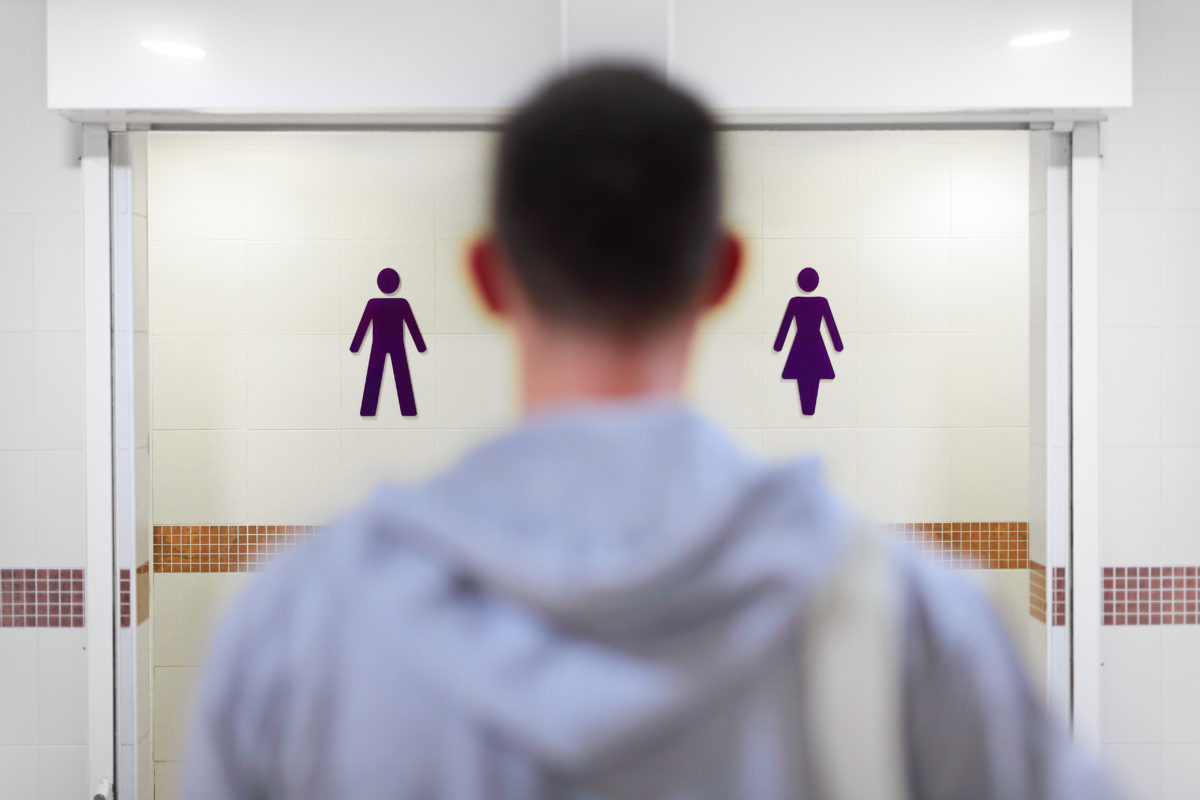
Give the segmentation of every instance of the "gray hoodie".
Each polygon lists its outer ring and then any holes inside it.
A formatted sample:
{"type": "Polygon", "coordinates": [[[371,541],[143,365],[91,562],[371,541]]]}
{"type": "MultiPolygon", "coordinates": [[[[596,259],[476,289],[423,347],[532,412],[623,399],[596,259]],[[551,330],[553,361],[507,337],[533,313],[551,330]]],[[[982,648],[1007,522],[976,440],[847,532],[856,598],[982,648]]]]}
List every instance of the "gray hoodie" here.
{"type": "MultiPolygon", "coordinates": [[[[822,798],[811,743],[822,735],[808,712],[802,671],[806,607],[843,551],[853,515],[831,495],[814,460],[773,467],[742,451],[719,428],[672,404],[640,402],[546,413],[471,452],[449,471],[419,486],[381,486],[365,504],[342,515],[321,535],[272,566],[240,597],[218,632],[198,695],[185,771],[184,796],[193,800],[228,798],[483,798],[664,798],[822,798]]],[[[921,798],[1103,798],[1108,792],[1050,722],[985,600],[963,577],[919,562],[898,550],[891,554],[902,590],[897,668],[901,673],[905,795],[921,798]]]]}

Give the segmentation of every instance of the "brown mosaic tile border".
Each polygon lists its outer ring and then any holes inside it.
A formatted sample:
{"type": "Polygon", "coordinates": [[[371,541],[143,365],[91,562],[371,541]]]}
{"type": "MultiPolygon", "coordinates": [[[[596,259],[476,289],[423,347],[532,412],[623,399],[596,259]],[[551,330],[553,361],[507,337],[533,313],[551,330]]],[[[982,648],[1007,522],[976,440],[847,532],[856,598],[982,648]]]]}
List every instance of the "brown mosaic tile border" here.
{"type": "Polygon", "coordinates": [[[1026,569],[1028,560],[1028,522],[961,522],[919,523],[893,523],[885,527],[898,534],[922,555],[946,566],[965,568],[996,569],[1026,569]]]}
{"type": "Polygon", "coordinates": [[[1030,616],[1045,624],[1048,616],[1053,626],[1065,626],[1066,608],[1066,580],[1064,567],[1055,567],[1053,575],[1053,595],[1047,596],[1047,567],[1031,560],[1029,562],[1030,589],[1030,616]]]}
{"type": "MultiPolygon", "coordinates": [[[[136,568],[135,573],[137,585],[137,617],[136,624],[140,625],[149,618],[149,593],[150,589],[149,570],[150,562],[145,562],[136,568]]],[[[131,622],[131,601],[130,594],[131,586],[130,571],[126,569],[120,569],[119,576],[120,627],[129,627],[131,622]]]]}
{"type": "Polygon", "coordinates": [[[287,550],[321,530],[321,526],[309,525],[219,525],[168,526],[153,527],[153,563],[155,573],[251,572],[260,569],[273,557],[287,550]]]}
{"type": "Polygon", "coordinates": [[[1102,574],[1103,608],[1103,625],[1128,626],[1198,624],[1200,617],[1198,606],[1200,602],[1200,566],[1138,566],[1134,567],[1104,567],[1102,574]]]}
{"type": "Polygon", "coordinates": [[[40,569],[0,569],[0,628],[84,628],[84,571],[80,569],[40,569]]]}

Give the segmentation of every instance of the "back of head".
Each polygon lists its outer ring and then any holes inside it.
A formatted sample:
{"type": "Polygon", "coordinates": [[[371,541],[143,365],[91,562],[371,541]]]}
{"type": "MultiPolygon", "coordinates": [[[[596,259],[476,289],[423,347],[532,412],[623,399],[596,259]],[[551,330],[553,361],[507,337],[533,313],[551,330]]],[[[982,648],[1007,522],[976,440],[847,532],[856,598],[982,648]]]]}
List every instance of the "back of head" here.
{"type": "Polygon", "coordinates": [[[493,202],[493,221],[497,238],[530,300],[541,317],[621,337],[635,337],[672,320],[701,290],[719,234],[720,196],[714,120],[696,100],[643,70],[627,67],[594,67],[562,77],[545,86],[509,120],[501,137],[493,202]]]}

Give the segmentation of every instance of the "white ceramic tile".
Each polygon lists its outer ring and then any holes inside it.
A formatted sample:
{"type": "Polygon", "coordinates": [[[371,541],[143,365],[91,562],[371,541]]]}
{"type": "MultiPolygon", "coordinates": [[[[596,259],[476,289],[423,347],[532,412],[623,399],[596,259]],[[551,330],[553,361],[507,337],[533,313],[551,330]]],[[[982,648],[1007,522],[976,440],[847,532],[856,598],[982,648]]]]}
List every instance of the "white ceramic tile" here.
{"type": "Polygon", "coordinates": [[[1029,345],[1027,333],[1012,334],[962,334],[950,337],[951,393],[950,425],[958,426],[1028,426],[1030,401],[1029,384],[1029,345]]]}
{"type": "Polygon", "coordinates": [[[883,522],[933,521],[950,519],[955,506],[951,431],[941,428],[920,429],[908,428],[862,429],[858,431],[858,464],[859,500],[867,511],[883,522]]]}
{"type": "Polygon", "coordinates": [[[31,87],[34,59],[40,55],[41,43],[35,37],[38,27],[35,20],[40,7],[33,2],[10,2],[0,6],[0,93],[24,93],[31,87]]]}
{"type": "Polygon", "coordinates": [[[438,330],[436,316],[442,305],[435,303],[435,292],[441,288],[441,276],[436,274],[435,241],[431,240],[368,240],[339,242],[340,282],[340,332],[354,335],[369,299],[385,296],[377,285],[379,272],[385,268],[395,269],[400,278],[400,287],[392,296],[408,299],[421,334],[426,337],[438,330]]]}
{"type": "Polygon", "coordinates": [[[332,241],[248,242],[245,247],[246,293],[246,330],[251,333],[335,334],[339,329],[339,289],[338,244],[332,241]]]}
{"type": "Polygon", "coordinates": [[[763,151],[760,145],[739,139],[736,133],[726,132],[719,136],[719,155],[722,171],[722,188],[724,199],[723,220],[736,234],[748,238],[756,238],[762,235],[763,205],[763,151]]]}
{"type": "Polygon", "coordinates": [[[762,336],[761,350],[764,355],[763,376],[764,385],[763,404],[763,424],[770,428],[815,428],[854,427],[858,422],[858,408],[856,397],[859,384],[860,342],[856,335],[842,332],[844,349],[840,353],[833,350],[832,343],[826,338],[826,346],[836,375],[834,379],[822,380],[819,385],[815,413],[811,416],[803,415],[796,380],[783,378],[782,374],[793,339],[789,336],[781,353],[773,350],[775,335],[768,333],[762,336]]]}
{"type": "Polygon", "coordinates": [[[1162,784],[1161,755],[1162,745],[1157,743],[1138,743],[1104,744],[1101,749],[1102,763],[1118,788],[1128,797],[1137,800],[1160,800],[1162,784]]]}
{"type": "Polygon", "coordinates": [[[1152,208],[1157,206],[1161,198],[1163,167],[1161,147],[1162,127],[1162,92],[1136,91],[1134,105],[1110,116],[1104,127],[1103,157],[1100,163],[1102,185],[1101,201],[1104,208],[1152,208]]]}
{"type": "Polygon", "coordinates": [[[1200,206],[1200,148],[1195,147],[1195,131],[1200,129],[1200,92],[1171,92],[1163,95],[1161,155],[1164,166],[1162,181],[1162,204],[1168,208],[1195,208],[1200,206]]]}
{"type": "Polygon", "coordinates": [[[468,428],[439,428],[435,431],[436,465],[438,470],[444,470],[452,467],[457,461],[476,447],[504,433],[504,429],[468,428]]]}
{"type": "Polygon", "coordinates": [[[1101,629],[1101,740],[1105,743],[1136,742],[1159,742],[1162,730],[1162,686],[1160,678],[1161,652],[1161,627],[1106,626],[1101,629]]]}
{"type": "Polygon", "coordinates": [[[1022,238],[997,239],[955,239],[950,242],[950,329],[959,332],[988,332],[1027,333],[1029,328],[1030,300],[1029,240],[1022,238]]]}
{"type": "Polygon", "coordinates": [[[246,524],[246,433],[240,431],[156,431],[152,440],[153,468],[153,519],[155,524],[246,524]]]}
{"type": "MultiPolygon", "coordinates": [[[[436,390],[435,401],[438,426],[452,428],[506,428],[516,417],[518,398],[516,355],[512,341],[506,335],[476,334],[439,334],[431,348],[436,357],[436,390]]],[[[417,400],[419,413],[422,399],[418,396],[417,400]]],[[[380,395],[382,404],[386,395],[380,395]]]]}
{"type": "Polygon", "coordinates": [[[39,692],[38,742],[44,745],[81,745],[86,743],[87,677],[86,631],[82,629],[43,629],[38,633],[39,692]]]}
{"type": "Polygon", "coordinates": [[[157,667],[197,667],[205,665],[209,642],[215,629],[233,600],[245,587],[253,577],[250,573],[184,573],[180,574],[157,574],[153,576],[154,611],[150,621],[153,628],[152,666],[157,667]]]}
{"type": "Polygon", "coordinates": [[[857,242],[857,311],[858,331],[864,333],[919,333],[942,332],[950,330],[952,277],[951,241],[947,239],[867,239],[857,242]]]}
{"type": "Polygon", "coordinates": [[[940,335],[859,335],[858,340],[858,424],[864,427],[914,427],[943,426],[949,424],[954,406],[954,376],[951,370],[951,337],[940,335]]]}
{"type": "Polygon", "coordinates": [[[35,455],[33,451],[14,451],[0,450],[0,564],[16,567],[35,564],[35,455]]]}
{"type": "Polygon", "coordinates": [[[1193,740],[1186,743],[1163,743],[1162,748],[1162,800],[1191,800],[1196,797],[1197,789],[1200,785],[1200,743],[1193,740]]]}
{"type": "Polygon", "coordinates": [[[1162,485],[1159,449],[1151,447],[1133,448],[1103,447],[1100,452],[1100,515],[1099,519],[1101,563],[1116,565],[1156,565],[1161,563],[1161,499],[1162,485]]]}
{"type": "Polygon", "coordinates": [[[182,777],[183,763],[172,761],[156,761],[154,763],[153,794],[154,800],[176,800],[179,796],[179,789],[182,777]]]}
{"type": "Polygon", "coordinates": [[[1200,446],[1200,419],[1197,414],[1200,404],[1200,329],[1162,330],[1162,443],[1167,446],[1178,445],[1200,446]]]}
{"type": "Polygon", "coordinates": [[[151,307],[150,322],[155,333],[241,333],[246,327],[246,286],[245,245],[240,241],[209,240],[205,241],[155,241],[149,247],[149,286],[151,307]]]}
{"type": "Polygon", "coordinates": [[[156,429],[240,428],[246,424],[247,390],[247,349],[245,337],[236,335],[164,335],[151,337],[151,369],[153,400],[153,424],[156,429]]]}
{"type": "Polygon", "coordinates": [[[686,395],[691,405],[697,410],[729,428],[760,427],[763,422],[763,337],[758,334],[709,334],[697,337],[686,383],[686,395]]]}
{"type": "Polygon", "coordinates": [[[0,386],[6,387],[0,394],[0,449],[34,448],[36,442],[34,422],[35,416],[35,376],[34,335],[30,333],[0,333],[0,386]]]}
{"type": "Polygon", "coordinates": [[[1102,445],[1154,445],[1160,442],[1160,379],[1161,357],[1160,335],[1157,330],[1131,329],[1102,329],[1100,334],[1099,385],[1100,441],[1102,445]]]}
{"type": "Polygon", "coordinates": [[[493,148],[497,140],[496,134],[483,132],[455,132],[442,134],[438,137],[436,179],[436,237],[460,241],[479,234],[488,225],[489,199],[487,194],[492,168],[493,148]]]}
{"type": "MultiPolygon", "coordinates": [[[[864,237],[936,237],[951,235],[951,203],[952,165],[950,144],[894,144],[885,139],[864,141],[859,149],[857,190],[858,194],[858,235],[864,237]]],[[[1022,201],[1020,213],[1025,214],[1025,205],[1022,201]]]]}
{"type": "Polygon", "coordinates": [[[0,96],[0,213],[9,212],[29,213],[32,194],[32,171],[29,157],[32,147],[31,142],[30,107],[29,96],[24,93],[2,92],[0,96]]]}
{"type": "Polygon", "coordinates": [[[81,744],[74,746],[43,746],[38,749],[39,800],[59,800],[66,798],[90,796],[93,787],[88,785],[87,768],[87,748],[81,744]]]}
{"type": "Polygon", "coordinates": [[[797,285],[799,273],[806,268],[814,268],[819,274],[819,284],[813,295],[826,297],[842,337],[858,330],[857,258],[855,241],[851,239],[770,239],[764,241],[762,249],[763,293],[763,332],[773,337],[777,333],[790,299],[802,294],[797,285]]]}
{"type": "MultiPolygon", "coordinates": [[[[1197,721],[1200,717],[1200,684],[1196,680],[1196,669],[1200,661],[1200,627],[1194,626],[1173,625],[1162,627],[1162,663],[1161,668],[1163,715],[1163,742],[1181,742],[1200,743],[1200,730],[1197,726],[1197,721]]],[[[1200,774],[1192,786],[1200,786],[1200,774]]]]}
{"type": "Polygon", "coordinates": [[[360,413],[370,352],[370,340],[366,341],[357,353],[350,353],[351,334],[341,336],[341,428],[433,428],[441,407],[437,395],[436,373],[442,358],[442,340],[449,337],[441,337],[422,329],[422,334],[427,348],[424,353],[418,352],[410,340],[406,342],[407,363],[417,411],[416,416],[406,417],[401,414],[395,382],[392,360],[388,358],[384,369],[375,417],[361,417],[360,413]]]}
{"type": "Polygon", "coordinates": [[[858,463],[857,442],[858,432],[852,428],[816,429],[790,429],[776,428],[764,432],[762,443],[763,456],[771,460],[788,461],[812,457],[821,459],[825,479],[835,492],[846,498],[856,498],[858,486],[858,463]]]}
{"type": "Polygon", "coordinates": [[[1144,91],[1162,89],[1165,27],[1163,4],[1163,0],[1138,0],[1133,4],[1133,78],[1134,102],[1136,106],[1138,96],[1144,91]]]}
{"type": "Polygon", "coordinates": [[[70,121],[60,112],[45,109],[44,98],[35,95],[30,98],[33,104],[30,113],[31,137],[31,169],[35,178],[33,185],[34,209],[40,212],[80,212],[82,207],[80,155],[81,125],[70,121]]]}
{"type": "MultiPolygon", "coordinates": [[[[470,278],[467,263],[468,247],[463,241],[440,239],[436,245],[436,330],[440,333],[500,333],[506,330],[504,323],[499,317],[487,311],[470,278]]],[[[357,315],[362,312],[360,308],[354,312],[353,324],[357,324],[357,315]]]]}
{"type": "Polygon", "coordinates": [[[1162,557],[1164,563],[1174,565],[1191,565],[1200,564],[1200,538],[1196,531],[1196,521],[1200,516],[1200,492],[1196,491],[1200,483],[1200,447],[1166,447],[1161,450],[1162,490],[1162,557]]]}
{"type": "Polygon", "coordinates": [[[35,493],[37,548],[38,565],[45,567],[80,567],[84,565],[86,553],[85,518],[85,466],[83,450],[69,451],[39,451],[35,458],[35,493]]]}
{"type": "MultiPolygon", "coordinates": [[[[1137,209],[1106,209],[1101,212],[1099,260],[1099,302],[1100,324],[1106,327],[1157,326],[1161,320],[1163,275],[1168,259],[1167,222],[1162,211],[1137,209]]],[[[1183,263],[1189,254],[1175,253],[1174,262],[1183,263]]]]}
{"type": "Polygon", "coordinates": [[[339,195],[339,234],[340,238],[389,239],[413,238],[430,239],[434,238],[436,154],[438,134],[418,132],[393,132],[385,134],[359,134],[334,145],[337,168],[336,184],[339,195]]]}
{"type": "Polygon", "coordinates": [[[35,364],[36,440],[39,448],[56,449],[82,448],[84,444],[83,335],[77,332],[43,332],[35,334],[34,344],[35,364]]]}
{"type": "Polygon", "coordinates": [[[322,524],[340,508],[340,433],[334,430],[316,431],[252,431],[247,432],[247,517],[256,524],[322,524]]]}
{"type": "Polygon", "coordinates": [[[857,146],[853,137],[837,133],[798,133],[784,146],[763,146],[762,151],[762,208],[764,237],[848,237],[856,234],[856,211],[860,190],[855,180],[858,159],[857,146]]]}
{"type": "Polygon", "coordinates": [[[13,214],[0,214],[0,330],[32,330],[34,323],[33,217],[29,215],[13,214]]]}
{"type": "Polygon", "coordinates": [[[18,745],[35,743],[38,724],[38,682],[37,643],[38,629],[1,629],[0,634],[0,645],[5,655],[0,660],[0,707],[6,712],[0,716],[0,745],[18,745]]]}
{"type": "Polygon", "coordinates": [[[193,694],[202,670],[192,667],[155,667],[154,672],[154,761],[177,761],[183,758],[193,700],[193,694]]]}
{"type": "Polygon", "coordinates": [[[1162,4],[1164,31],[1162,42],[1162,85],[1164,89],[1180,91],[1192,91],[1200,89],[1200,56],[1195,45],[1200,39],[1200,8],[1188,0],[1166,0],[1162,4]]]}
{"type": "Polygon", "coordinates": [[[37,330],[83,330],[83,273],[82,222],[80,214],[39,214],[34,217],[34,318],[37,330]]]}
{"type": "Polygon", "coordinates": [[[246,395],[248,428],[297,429],[321,428],[328,429],[337,427],[341,397],[341,380],[339,368],[339,337],[334,335],[247,336],[246,343],[247,372],[246,395]]]}
{"type": "Polygon", "coordinates": [[[1163,260],[1162,275],[1163,298],[1162,305],[1162,321],[1164,325],[1200,327],[1200,304],[1194,300],[1200,293],[1200,209],[1194,209],[1160,212],[1163,226],[1162,256],[1163,260]]]}
{"type": "Polygon", "coordinates": [[[437,467],[436,448],[436,431],[432,429],[413,429],[409,430],[341,430],[341,503],[346,504],[361,502],[380,482],[408,483],[432,476],[437,467]]]}
{"type": "Polygon", "coordinates": [[[208,144],[186,147],[161,146],[157,137],[152,137],[148,148],[148,214],[151,240],[184,239],[240,239],[246,232],[246,154],[242,146],[208,144]]]}
{"type": "Polygon", "coordinates": [[[16,746],[0,745],[0,775],[4,775],[5,791],[15,798],[36,798],[38,794],[38,748],[34,746],[16,746]]]}
{"type": "Polygon", "coordinates": [[[973,521],[1021,521],[1029,519],[1029,456],[1028,433],[1025,428],[968,428],[949,431],[952,498],[949,519],[973,521]]]}
{"type": "Polygon", "coordinates": [[[952,230],[955,237],[1022,237],[1027,236],[1029,195],[1029,134],[1022,132],[994,132],[988,139],[957,140],[952,147],[952,230]]]}
{"type": "Polygon", "coordinates": [[[246,148],[246,232],[249,239],[324,239],[337,237],[342,213],[338,181],[341,173],[336,140],[326,136],[315,136],[286,145],[251,145],[246,148]]]}
{"type": "Polygon", "coordinates": [[[763,306],[763,240],[742,240],[744,258],[742,270],[729,295],[721,304],[708,310],[702,318],[701,327],[705,333],[761,333],[764,329],[763,306]]]}

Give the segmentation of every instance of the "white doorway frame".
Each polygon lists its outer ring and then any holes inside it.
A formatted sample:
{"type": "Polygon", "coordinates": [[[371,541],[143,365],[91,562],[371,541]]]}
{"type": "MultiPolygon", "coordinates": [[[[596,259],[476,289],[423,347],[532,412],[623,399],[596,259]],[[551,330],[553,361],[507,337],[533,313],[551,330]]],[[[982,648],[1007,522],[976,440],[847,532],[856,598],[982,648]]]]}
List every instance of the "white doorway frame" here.
{"type": "MultiPolygon", "coordinates": [[[[133,415],[133,408],[118,407],[114,368],[114,325],[121,324],[114,306],[114,285],[127,292],[128,281],[114,281],[114,270],[129,268],[114,261],[128,258],[130,216],[111,186],[111,134],[126,125],[84,124],[82,164],[84,236],[85,371],[87,539],[88,778],[90,787],[118,777],[117,722],[134,718],[128,706],[116,709],[118,681],[128,691],[134,680],[132,658],[117,658],[116,551],[132,552],[132,527],[114,523],[114,498],[131,496],[133,476],[127,461],[121,461],[114,444],[114,422],[119,415],[133,415]],[[131,539],[116,543],[117,534],[131,539]]],[[[1094,749],[1099,748],[1100,584],[1098,521],[1098,336],[1099,122],[1068,121],[1062,129],[1071,131],[1070,203],[1058,222],[1070,235],[1071,475],[1069,493],[1071,528],[1069,547],[1070,608],[1067,615],[1070,640],[1069,694],[1072,725],[1077,738],[1094,749]]],[[[1007,116],[984,122],[977,115],[945,115],[936,118],[903,116],[837,121],[724,117],[726,127],[853,130],[869,128],[1027,128],[1031,120],[1007,116]]],[[[340,125],[333,119],[286,126],[269,120],[261,128],[363,130],[364,126],[340,125]]],[[[135,797],[137,790],[125,756],[118,786],[123,798],[135,797]]],[[[463,120],[420,119],[418,124],[430,128],[463,127],[463,120]]],[[[216,130],[244,130],[252,121],[236,125],[227,121],[206,127],[216,130]]],[[[405,127],[373,125],[370,129],[405,127]]],[[[1046,491],[1063,491],[1050,484],[1046,491]]]]}

